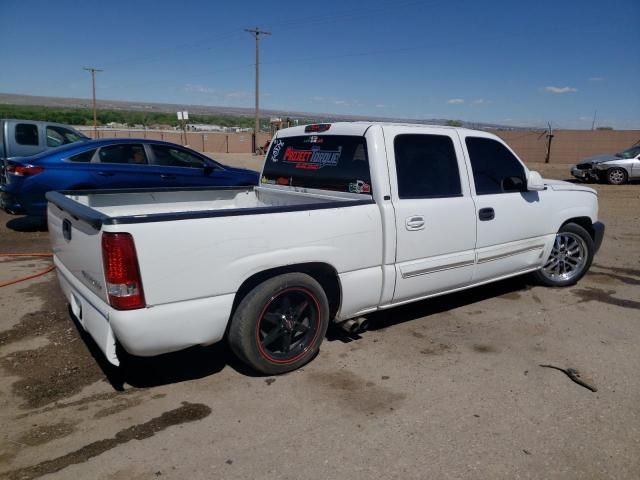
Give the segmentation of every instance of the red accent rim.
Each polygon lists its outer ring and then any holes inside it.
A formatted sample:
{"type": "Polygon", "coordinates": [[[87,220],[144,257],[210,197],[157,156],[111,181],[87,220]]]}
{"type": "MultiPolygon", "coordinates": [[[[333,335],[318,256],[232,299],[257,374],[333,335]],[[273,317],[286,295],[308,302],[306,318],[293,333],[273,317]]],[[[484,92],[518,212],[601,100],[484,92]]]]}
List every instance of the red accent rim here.
{"type": "Polygon", "coordinates": [[[295,362],[307,353],[311,347],[316,341],[319,335],[320,330],[321,310],[319,302],[315,295],[308,289],[301,287],[291,287],[276,293],[264,307],[261,312],[256,328],[256,343],[259,351],[262,356],[269,361],[278,364],[287,364],[295,362]],[[315,329],[313,337],[303,349],[300,353],[291,358],[283,359],[276,358],[269,354],[263,347],[261,337],[260,339],[261,326],[268,309],[274,302],[282,297],[282,295],[293,291],[301,292],[313,301],[316,310],[315,329]]]}

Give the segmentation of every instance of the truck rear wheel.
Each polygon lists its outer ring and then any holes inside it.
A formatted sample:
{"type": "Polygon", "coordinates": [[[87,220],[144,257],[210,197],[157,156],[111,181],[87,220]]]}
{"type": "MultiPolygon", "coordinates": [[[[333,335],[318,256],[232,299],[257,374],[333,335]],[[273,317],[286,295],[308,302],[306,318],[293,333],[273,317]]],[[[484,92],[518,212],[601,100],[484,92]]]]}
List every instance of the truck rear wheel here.
{"type": "Polygon", "coordinates": [[[546,286],[557,287],[571,286],[581,279],[591,266],[595,250],[593,240],[587,231],[579,225],[574,223],[567,223],[561,227],[556,236],[552,250],[543,268],[533,273],[534,277],[542,284],[546,286]]]}
{"type": "Polygon", "coordinates": [[[329,307],[327,297],[321,285],[310,276],[302,273],[287,273],[267,280],[253,288],[241,301],[233,315],[228,336],[230,347],[237,356],[255,370],[264,374],[281,374],[297,369],[312,359],[316,354],[325,336],[329,320],[329,307]]]}

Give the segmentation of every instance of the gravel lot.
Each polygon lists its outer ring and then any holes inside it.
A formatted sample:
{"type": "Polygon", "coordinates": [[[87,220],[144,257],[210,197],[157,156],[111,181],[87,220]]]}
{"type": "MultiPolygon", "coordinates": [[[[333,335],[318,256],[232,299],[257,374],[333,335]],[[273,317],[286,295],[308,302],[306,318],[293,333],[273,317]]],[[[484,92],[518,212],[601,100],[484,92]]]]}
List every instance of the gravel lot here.
{"type": "MultiPolygon", "coordinates": [[[[640,479],[640,184],[617,187],[599,185],[601,216],[607,227],[604,243],[589,274],[575,288],[545,289],[518,278],[373,315],[373,328],[355,339],[331,330],[317,359],[300,371],[280,377],[256,377],[236,361],[223,344],[150,359],[130,359],[124,372],[109,367],[88,338],[79,332],[69,316],[54,273],[0,289],[0,477],[11,479],[52,478],[139,479],[230,478],[341,478],[598,479],[640,479]],[[593,394],[556,370],[541,368],[539,363],[575,368],[599,390],[593,394]]],[[[47,233],[37,223],[0,213],[0,253],[49,252],[47,233]]],[[[0,258],[0,282],[43,269],[51,263],[45,258],[0,258]]],[[[255,168],[259,160],[245,155],[213,155],[222,161],[255,168]]],[[[567,178],[568,166],[530,165],[551,178],[567,178]]]]}

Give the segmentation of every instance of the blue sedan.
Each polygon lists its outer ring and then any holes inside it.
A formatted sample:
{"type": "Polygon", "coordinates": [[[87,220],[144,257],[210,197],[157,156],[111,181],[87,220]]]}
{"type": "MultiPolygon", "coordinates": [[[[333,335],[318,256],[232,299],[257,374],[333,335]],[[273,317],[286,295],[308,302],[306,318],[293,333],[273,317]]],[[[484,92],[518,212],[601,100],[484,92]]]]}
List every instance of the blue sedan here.
{"type": "Polygon", "coordinates": [[[6,161],[4,173],[0,178],[1,206],[10,213],[23,213],[36,216],[46,216],[46,203],[45,192],[56,190],[177,187],[194,186],[236,186],[257,185],[259,176],[257,172],[224,166],[194,151],[172,143],[138,139],[100,139],[62,147],[29,157],[6,161]]]}

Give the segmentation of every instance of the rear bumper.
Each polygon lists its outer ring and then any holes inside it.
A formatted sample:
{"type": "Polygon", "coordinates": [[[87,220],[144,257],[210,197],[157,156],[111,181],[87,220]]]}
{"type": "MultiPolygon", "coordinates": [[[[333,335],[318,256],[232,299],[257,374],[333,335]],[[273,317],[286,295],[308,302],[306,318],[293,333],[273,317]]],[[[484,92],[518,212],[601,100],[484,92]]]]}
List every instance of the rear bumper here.
{"type": "Polygon", "coordinates": [[[222,339],[224,335],[233,304],[234,294],[230,294],[154,306],[136,310],[125,311],[115,310],[83,284],[54,256],[60,284],[74,314],[84,329],[89,333],[110,363],[119,365],[115,346],[117,340],[128,353],[139,356],[152,356],[184,349],[191,346],[212,344],[222,339]]]}
{"type": "Polygon", "coordinates": [[[595,254],[600,249],[603,239],[605,231],[605,225],[601,222],[597,222],[592,225],[594,232],[594,242],[595,254]]]}

